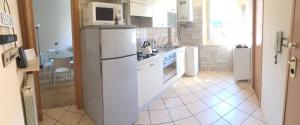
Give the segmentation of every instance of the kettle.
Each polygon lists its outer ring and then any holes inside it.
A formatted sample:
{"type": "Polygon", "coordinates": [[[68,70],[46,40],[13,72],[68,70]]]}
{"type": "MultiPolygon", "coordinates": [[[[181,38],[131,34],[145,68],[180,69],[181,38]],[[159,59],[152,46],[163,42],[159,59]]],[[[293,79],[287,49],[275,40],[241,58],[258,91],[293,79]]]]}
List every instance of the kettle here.
{"type": "Polygon", "coordinates": [[[143,49],[143,53],[147,55],[152,54],[152,49],[149,42],[147,41],[145,41],[142,47],[143,49]]]}

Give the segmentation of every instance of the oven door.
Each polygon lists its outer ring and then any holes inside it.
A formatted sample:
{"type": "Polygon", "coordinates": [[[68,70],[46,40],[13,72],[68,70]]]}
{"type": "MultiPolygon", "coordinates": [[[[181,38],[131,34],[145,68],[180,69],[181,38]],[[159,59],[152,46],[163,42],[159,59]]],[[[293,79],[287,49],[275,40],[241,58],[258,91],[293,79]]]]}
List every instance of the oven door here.
{"type": "Polygon", "coordinates": [[[172,80],[172,78],[177,76],[177,70],[176,57],[176,53],[172,53],[174,54],[166,55],[168,56],[164,57],[163,67],[164,67],[163,71],[164,75],[164,83],[167,83],[171,78],[172,80]]]}

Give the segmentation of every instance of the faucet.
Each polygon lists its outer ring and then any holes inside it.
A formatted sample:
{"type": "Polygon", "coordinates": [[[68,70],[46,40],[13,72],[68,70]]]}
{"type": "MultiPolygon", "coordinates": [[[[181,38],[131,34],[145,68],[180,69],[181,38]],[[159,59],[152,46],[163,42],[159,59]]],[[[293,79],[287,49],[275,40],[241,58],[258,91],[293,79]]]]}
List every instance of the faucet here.
{"type": "Polygon", "coordinates": [[[159,47],[164,48],[169,48],[168,45],[168,35],[167,37],[163,37],[161,41],[160,40],[160,44],[161,46],[159,47]],[[167,41],[166,42],[166,40],[167,40],[167,41]]]}

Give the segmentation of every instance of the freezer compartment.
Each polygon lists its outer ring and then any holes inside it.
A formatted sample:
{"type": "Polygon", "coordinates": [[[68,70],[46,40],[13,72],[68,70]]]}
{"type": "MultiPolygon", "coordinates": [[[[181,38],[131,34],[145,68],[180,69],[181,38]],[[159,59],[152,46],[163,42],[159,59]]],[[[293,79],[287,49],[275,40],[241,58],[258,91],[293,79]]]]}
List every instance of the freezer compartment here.
{"type": "Polygon", "coordinates": [[[121,57],[129,55],[136,54],[137,51],[136,46],[136,29],[100,29],[100,38],[101,44],[100,42],[101,52],[101,59],[108,59],[121,57]]]}

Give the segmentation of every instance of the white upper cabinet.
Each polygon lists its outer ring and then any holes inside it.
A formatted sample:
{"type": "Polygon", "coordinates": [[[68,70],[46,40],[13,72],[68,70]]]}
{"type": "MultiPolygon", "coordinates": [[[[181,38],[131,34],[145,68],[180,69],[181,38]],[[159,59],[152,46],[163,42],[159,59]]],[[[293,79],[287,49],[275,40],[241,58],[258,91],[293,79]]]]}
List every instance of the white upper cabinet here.
{"type": "Polygon", "coordinates": [[[153,27],[167,27],[167,11],[166,7],[167,5],[167,1],[165,0],[153,0],[153,27]]]}
{"type": "Polygon", "coordinates": [[[130,0],[130,16],[134,16],[147,17],[152,17],[153,15],[153,7],[152,9],[153,4],[153,0],[130,0]]]}

